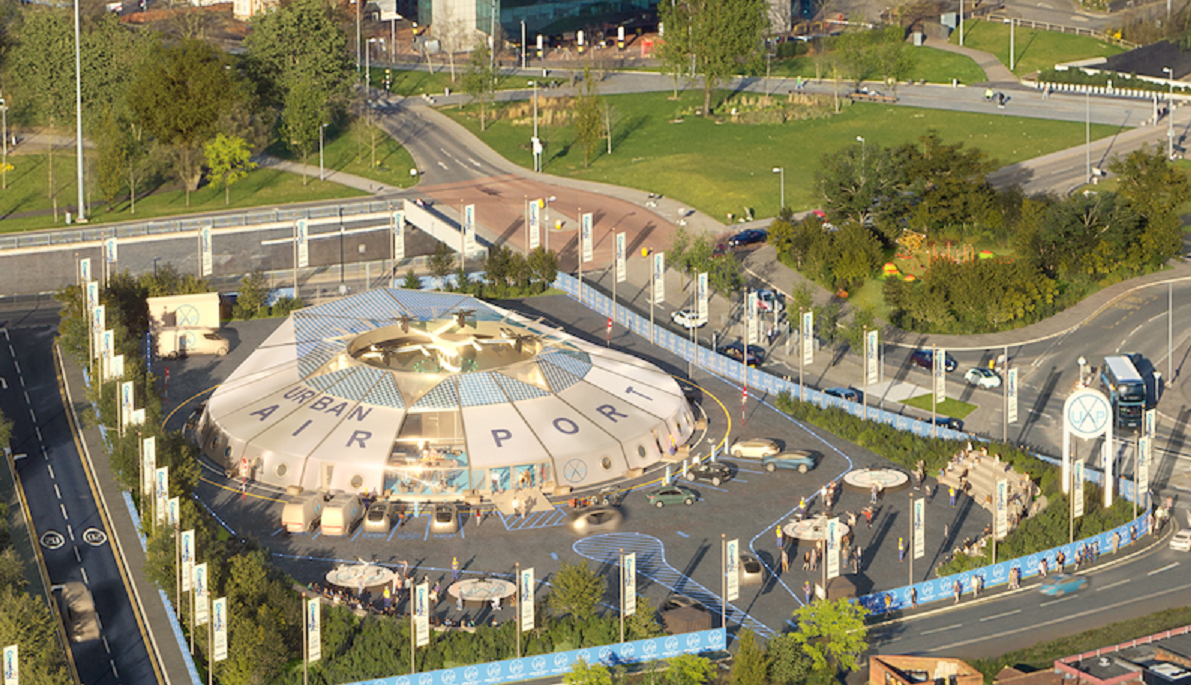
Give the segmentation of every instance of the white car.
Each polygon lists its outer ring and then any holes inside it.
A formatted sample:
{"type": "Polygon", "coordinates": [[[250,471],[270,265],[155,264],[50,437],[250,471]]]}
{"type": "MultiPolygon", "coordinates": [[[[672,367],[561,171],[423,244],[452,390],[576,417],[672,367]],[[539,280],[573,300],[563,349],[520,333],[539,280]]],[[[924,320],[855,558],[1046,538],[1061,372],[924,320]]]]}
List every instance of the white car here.
{"type": "Polygon", "coordinates": [[[755,438],[737,441],[730,449],[732,456],[740,458],[755,458],[760,459],[778,454],[779,450],[777,443],[771,440],[762,438],[755,438]]]}
{"type": "Polygon", "coordinates": [[[1169,545],[1172,550],[1184,552],[1191,552],[1191,529],[1184,529],[1177,532],[1172,538],[1169,545]]]}
{"type": "Polygon", "coordinates": [[[776,310],[779,313],[784,311],[785,307],[782,296],[774,291],[767,289],[760,289],[755,292],[757,303],[757,308],[759,312],[771,313],[776,310]]]}
{"type": "Polygon", "coordinates": [[[679,326],[686,329],[698,328],[704,326],[707,322],[699,318],[697,311],[689,309],[677,310],[671,314],[672,321],[679,326]]]}
{"type": "Polygon", "coordinates": [[[1002,379],[995,371],[981,367],[975,367],[966,372],[964,378],[968,384],[988,389],[999,388],[1002,384],[1002,379]]]}

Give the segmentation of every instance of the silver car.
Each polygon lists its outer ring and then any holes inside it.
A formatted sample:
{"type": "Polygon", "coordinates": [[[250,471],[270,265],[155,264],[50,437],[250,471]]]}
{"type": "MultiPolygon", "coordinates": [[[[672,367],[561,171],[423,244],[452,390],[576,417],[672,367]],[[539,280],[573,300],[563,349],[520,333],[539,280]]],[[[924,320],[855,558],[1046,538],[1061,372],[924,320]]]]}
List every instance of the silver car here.
{"type": "Polygon", "coordinates": [[[458,509],[455,504],[447,503],[435,505],[431,515],[431,532],[437,534],[454,534],[459,530],[458,509]]]}
{"type": "Polygon", "coordinates": [[[383,501],[379,501],[370,505],[365,514],[363,527],[364,532],[373,533],[386,533],[390,532],[392,523],[392,506],[389,502],[383,501]]]}
{"type": "Polygon", "coordinates": [[[778,444],[773,440],[762,438],[753,438],[736,442],[730,449],[732,456],[739,458],[755,458],[759,459],[778,454],[779,450],[778,444]]]}

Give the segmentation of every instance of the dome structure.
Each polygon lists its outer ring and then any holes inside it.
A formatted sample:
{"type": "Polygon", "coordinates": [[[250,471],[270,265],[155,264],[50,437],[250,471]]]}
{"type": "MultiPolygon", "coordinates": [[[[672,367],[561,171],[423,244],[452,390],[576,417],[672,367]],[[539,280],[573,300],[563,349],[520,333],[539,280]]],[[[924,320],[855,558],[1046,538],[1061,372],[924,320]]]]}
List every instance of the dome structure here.
{"type": "Polygon", "coordinates": [[[476,299],[458,294],[381,289],[296,311],[217,388],[206,405],[199,427],[200,446],[208,457],[237,473],[246,464],[252,479],[278,487],[382,493],[388,490],[395,499],[460,500],[524,484],[551,489],[587,487],[638,474],[691,437],[695,423],[690,407],[675,379],[646,361],[584,341],[476,299]]]}

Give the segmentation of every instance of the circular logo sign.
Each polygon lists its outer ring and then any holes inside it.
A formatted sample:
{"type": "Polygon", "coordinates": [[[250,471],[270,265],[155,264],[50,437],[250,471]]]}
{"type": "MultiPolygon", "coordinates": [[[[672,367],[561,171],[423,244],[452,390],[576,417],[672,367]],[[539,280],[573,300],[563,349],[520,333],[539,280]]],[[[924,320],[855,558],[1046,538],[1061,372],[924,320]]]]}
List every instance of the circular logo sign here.
{"type": "Polygon", "coordinates": [[[544,657],[539,656],[532,659],[531,666],[534,671],[541,671],[545,669],[546,665],[546,661],[544,657]]]}
{"type": "Polygon", "coordinates": [[[554,657],[554,664],[556,668],[561,668],[567,665],[568,657],[564,654],[559,654],[554,657]]]}
{"type": "Polygon", "coordinates": [[[496,663],[491,663],[487,669],[487,673],[489,678],[495,678],[501,674],[501,666],[496,663]]]}
{"type": "Polygon", "coordinates": [[[51,530],[43,534],[40,539],[41,544],[48,549],[52,550],[56,550],[60,548],[64,545],[65,539],[60,533],[51,530]]]}
{"type": "Polygon", "coordinates": [[[444,670],[441,674],[440,678],[443,683],[447,685],[452,685],[455,681],[456,675],[454,670],[444,670]]]}
{"type": "Polygon", "coordinates": [[[669,651],[673,651],[677,649],[679,644],[677,638],[673,637],[670,637],[665,640],[665,648],[669,651]]]}
{"type": "Polygon", "coordinates": [[[510,664],[509,669],[510,673],[514,675],[519,675],[524,669],[523,663],[519,660],[515,660],[510,664]]]}
{"type": "Polygon", "coordinates": [[[474,666],[470,666],[465,669],[464,677],[467,682],[473,682],[477,680],[479,675],[479,670],[474,666]]]}
{"type": "Polygon", "coordinates": [[[587,472],[587,467],[586,463],[579,459],[573,459],[564,464],[564,474],[568,481],[577,483],[585,479],[587,472]]]}
{"type": "Polygon", "coordinates": [[[654,654],[657,650],[657,646],[655,640],[650,640],[644,644],[643,649],[644,653],[648,656],[654,654]]]}
{"type": "Polygon", "coordinates": [[[85,530],[82,535],[84,541],[93,546],[101,546],[107,542],[107,537],[104,532],[96,528],[92,527],[85,530]]]}
{"type": "Polygon", "coordinates": [[[1109,426],[1109,421],[1112,415],[1111,405],[1106,397],[1098,391],[1093,389],[1081,389],[1069,396],[1065,403],[1063,412],[1065,429],[1079,437],[1087,439],[1097,437],[1105,433],[1109,426]]]}

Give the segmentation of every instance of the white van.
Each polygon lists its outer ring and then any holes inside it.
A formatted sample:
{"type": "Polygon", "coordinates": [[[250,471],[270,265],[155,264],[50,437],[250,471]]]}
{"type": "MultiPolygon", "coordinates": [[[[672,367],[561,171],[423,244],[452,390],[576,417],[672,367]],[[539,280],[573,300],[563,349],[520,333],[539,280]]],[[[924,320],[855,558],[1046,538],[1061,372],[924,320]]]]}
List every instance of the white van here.
{"type": "Polygon", "coordinates": [[[74,642],[84,642],[98,639],[101,637],[99,624],[92,595],[84,584],[73,580],[55,589],[61,589],[61,603],[60,607],[65,627],[70,640],[74,642]]]}
{"type": "Polygon", "coordinates": [[[360,498],[352,494],[338,494],[325,504],[321,518],[321,531],[324,536],[347,536],[363,518],[364,510],[360,498]]]}
{"type": "Polygon", "coordinates": [[[311,531],[317,526],[322,515],[324,502],[322,494],[318,492],[308,492],[291,497],[284,505],[282,515],[282,524],[288,533],[298,533],[311,531]]]}
{"type": "Polygon", "coordinates": [[[167,359],[182,358],[192,355],[210,355],[223,356],[229,352],[230,344],[228,340],[220,335],[216,329],[196,327],[175,327],[173,328],[160,328],[155,333],[158,356],[167,359]]]}

